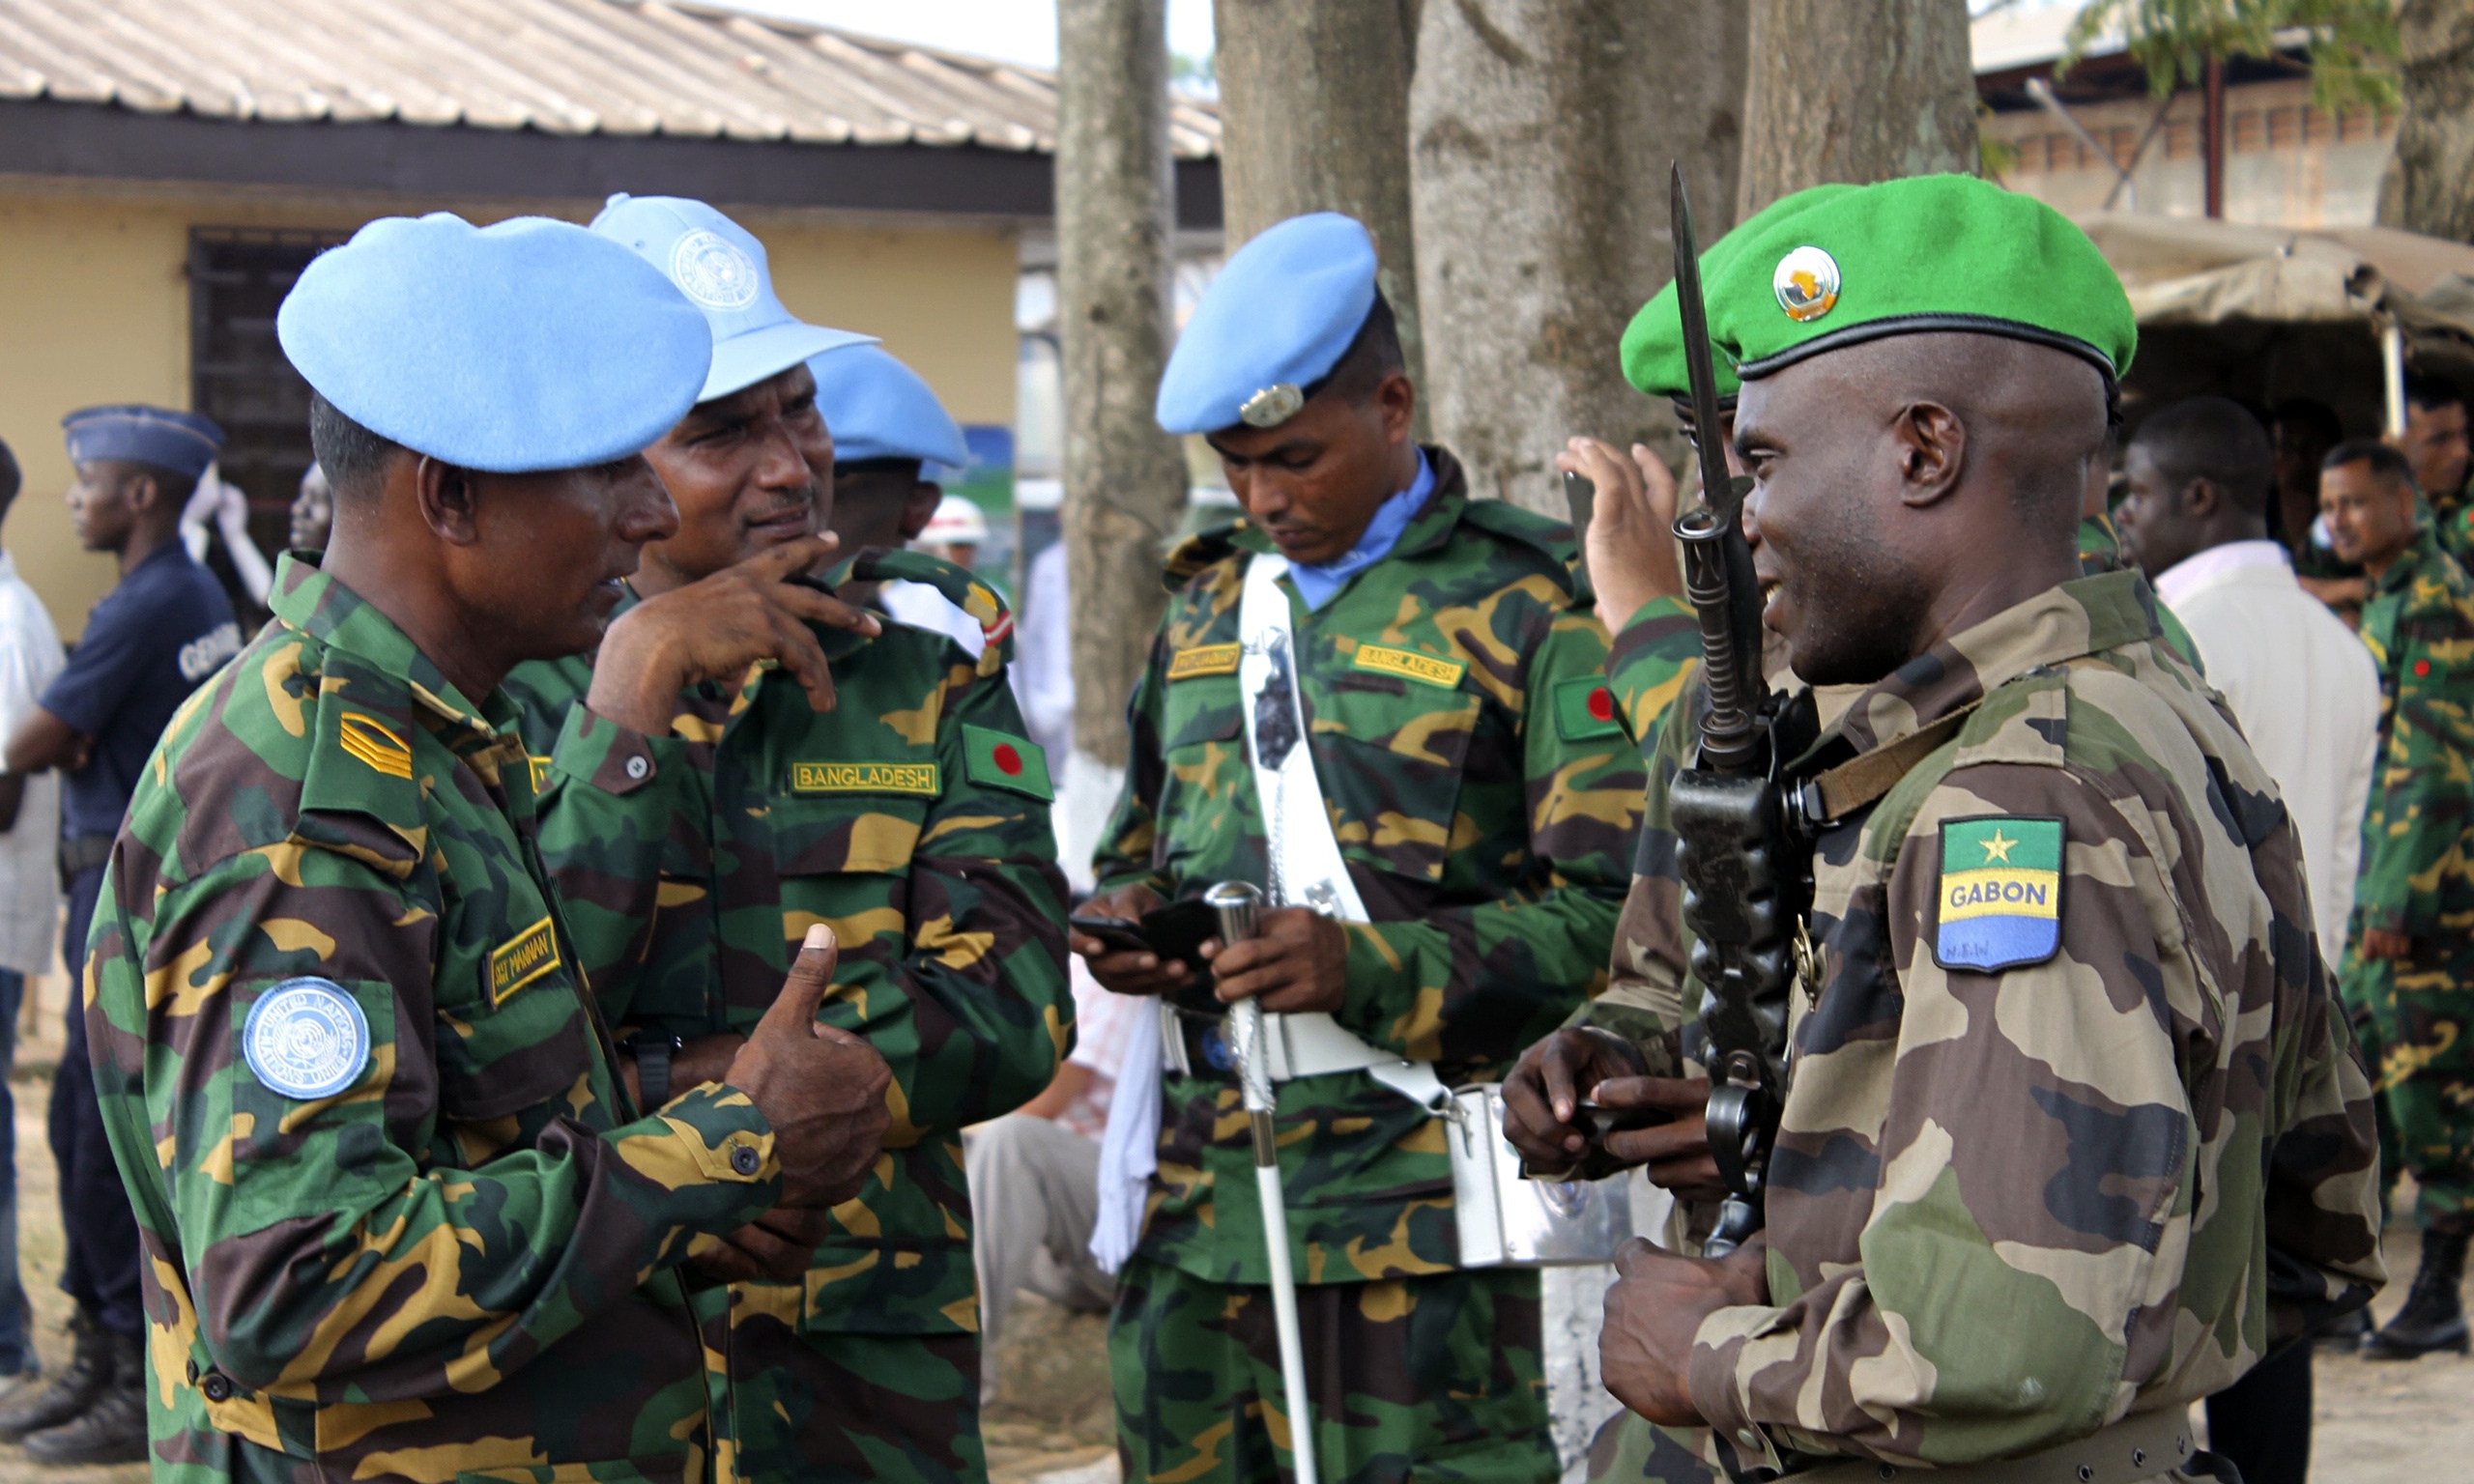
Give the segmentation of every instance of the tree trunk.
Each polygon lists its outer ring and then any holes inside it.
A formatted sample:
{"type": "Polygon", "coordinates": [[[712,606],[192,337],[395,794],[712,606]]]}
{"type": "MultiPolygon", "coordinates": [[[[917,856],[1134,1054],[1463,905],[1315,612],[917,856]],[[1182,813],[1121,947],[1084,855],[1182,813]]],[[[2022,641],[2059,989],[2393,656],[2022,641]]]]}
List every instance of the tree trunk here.
{"type": "Polygon", "coordinates": [[[1575,433],[1678,450],[1671,409],[1633,390],[1621,377],[1618,343],[1633,312],[1669,278],[1668,162],[1682,159],[1705,246],[1729,225],[1735,194],[1746,34],[1742,6],[1689,0],[1426,0],[1410,100],[1412,173],[1434,430],[1468,470],[1472,490],[1563,518],[1569,512],[1550,460],[1575,433]]]}
{"type": "Polygon", "coordinates": [[[1938,172],[1978,173],[1977,99],[1971,69],[1967,0],[1875,0],[1856,6],[1840,0],[1750,0],[1749,68],[1745,91],[1742,172],[1737,198],[1738,220],[1796,189],[1835,182],[1860,184],[1938,172]]]}
{"type": "Polygon", "coordinates": [[[1304,213],[1333,210],[1366,225],[1378,248],[1378,285],[1395,312],[1409,375],[1422,385],[1423,345],[1411,220],[1408,151],[1408,95],[1420,0],[1215,0],[1215,62],[1223,128],[1222,180],[1225,243],[1231,251],[1264,228],[1304,213]]]}
{"type": "Polygon", "coordinates": [[[1123,768],[1128,753],[1123,708],[1144,662],[1165,598],[1159,576],[1163,547],[1184,509],[1188,480],[1178,443],[1157,427],[1152,412],[1168,344],[1171,209],[1164,0],[1061,0],[1056,176],[1059,316],[1065,409],[1062,520],[1072,598],[1072,660],[1076,682],[1076,750],[1109,768],[1123,768]]]}
{"type": "Polygon", "coordinates": [[[2474,0],[2405,0],[2398,16],[2402,52],[2403,109],[2398,128],[2394,157],[2382,184],[2376,219],[2383,224],[2460,242],[2474,242],[2474,0]]]}

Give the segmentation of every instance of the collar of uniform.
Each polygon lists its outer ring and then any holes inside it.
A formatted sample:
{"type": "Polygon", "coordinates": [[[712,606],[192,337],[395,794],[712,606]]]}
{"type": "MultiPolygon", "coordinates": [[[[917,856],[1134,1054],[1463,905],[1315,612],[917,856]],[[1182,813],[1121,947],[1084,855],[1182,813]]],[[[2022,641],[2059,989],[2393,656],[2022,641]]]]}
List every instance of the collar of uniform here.
{"type": "Polygon", "coordinates": [[[288,554],[280,558],[269,604],[277,620],[360,661],[374,671],[400,679],[412,697],[439,725],[432,728],[456,753],[470,758],[502,745],[503,730],[514,726],[513,707],[495,692],[484,709],[465,697],[389,618],[341,582],[288,554]]]}
{"type": "Polygon", "coordinates": [[[2419,527],[2413,539],[2380,575],[2370,590],[2380,593],[2402,592],[2442,554],[2434,524],[2427,522],[2419,527]]]}
{"type": "Polygon", "coordinates": [[[1981,699],[1992,690],[2030,671],[2129,643],[2161,639],[2154,593],[2140,573],[2123,571],[2080,578],[2057,585],[1934,646],[1859,695],[1832,732],[1861,753],[1884,746],[1981,699]]]}
{"type": "MultiPolygon", "coordinates": [[[[1433,475],[1433,491],[1419,513],[1413,517],[1383,559],[1387,560],[1417,555],[1443,545],[1458,524],[1469,501],[1464,472],[1449,452],[1435,445],[1420,445],[1433,475]]],[[[1279,548],[1263,530],[1243,518],[1218,534],[1221,540],[1250,553],[1276,554],[1279,548]]]]}

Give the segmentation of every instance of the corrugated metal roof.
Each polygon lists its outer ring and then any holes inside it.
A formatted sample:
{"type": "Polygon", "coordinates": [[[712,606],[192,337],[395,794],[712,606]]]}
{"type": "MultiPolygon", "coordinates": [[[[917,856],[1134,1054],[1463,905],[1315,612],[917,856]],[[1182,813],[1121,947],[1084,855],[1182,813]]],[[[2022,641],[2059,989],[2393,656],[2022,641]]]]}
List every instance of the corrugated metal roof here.
{"type": "MultiPolygon", "coordinates": [[[[0,99],[47,99],[165,113],[272,122],[390,121],[428,126],[849,145],[975,146],[1021,153],[1054,149],[1056,82],[1051,72],[676,0],[0,0],[0,99]]],[[[1181,98],[1172,104],[1171,146],[1180,158],[1216,155],[1220,122],[1210,106],[1181,98]]]]}

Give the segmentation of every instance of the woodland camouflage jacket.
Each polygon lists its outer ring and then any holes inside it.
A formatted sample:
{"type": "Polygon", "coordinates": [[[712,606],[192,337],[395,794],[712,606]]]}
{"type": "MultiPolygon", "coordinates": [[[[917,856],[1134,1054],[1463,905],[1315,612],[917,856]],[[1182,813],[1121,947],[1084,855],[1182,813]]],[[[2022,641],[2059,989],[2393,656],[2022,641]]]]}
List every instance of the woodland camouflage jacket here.
{"type": "MultiPolygon", "coordinates": [[[[1639,753],[1604,687],[1605,637],[1575,572],[1568,528],[1496,500],[1470,500],[1456,462],[1430,448],[1437,489],[1388,555],[1311,614],[1289,592],[1309,746],[1341,850],[1372,923],[1350,926],[1346,999],[1335,1018],[1367,1042],[1439,1065],[1447,1083],[1494,1076],[1602,985],[1611,931],[1629,864],[1642,786],[1639,753]]],[[[1238,674],[1240,595],[1251,556],[1273,549],[1262,533],[1243,525],[1191,540],[1170,558],[1173,596],[1132,703],[1133,753],[1124,792],[1094,860],[1101,890],[1142,883],[1170,899],[1194,898],[1219,880],[1266,881],[1265,839],[1247,754],[1238,674]]],[[[1295,1270],[1304,1283],[1346,1282],[1444,1270],[1457,1259],[1443,1126],[1361,1071],[1304,1078],[1280,1086],[1280,1141],[1295,1270]]],[[[1235,1080],[1172,1075],[1143,1252],[1216,1282],[1268,1281],[1246,1123],[1235,1080]]]]}
{"type": "Polygon", "coordinates": [[[2356,926],[2426,937],[2447,934],[2460,941],[2474,929],[2474,868],[2466,860],[2465,840],[2474,827],[2474,583],[2427,527],[2372,587],[2361,612],[2360,630],[2378,666],[2382,694],[2379,762],[2363,825],[2363,851],[2355,897],[2356,926]]]}
{"type": "Polygon", "coordinates": [[[644,1117],[627,1101],[533,843],[532,793],[505,698],[464,698],[388,619],[316,569],[286,559],[277,577],[273,623],[178,713],[137,791],[96,919],[87,1015],[104,1122],[143,1234],[156,1478],[293,1477],[313,1458],[331,1476],[446,1481],[496,1469],[516,1477],[695,1479],[705,1468],[705,1360],[676,1265],[771,1206],[779,1188],[772,1131],[742,1093],[708,1086],[644,1117]],[[366,1061],[340,1093],[300,1101],[269,1087],[238,1046],[253,1004],[302,976],[331,983],[366,1018],[366,1061]]]}
{"type": "MultiPolygon", "coordinates": [[[[1827,831],[1817,849],[1816,978],[1795,1002],[1792,1072],[1767,1205],[1770,1306],[1722,1309],[1700,1329],[1690,1385],[1702,1413],[1758,1462],[1795,1449],[1945,1464],[2017,1455],[2082,1436],[2129,1412],[2177,1406],[2222,1387],[2316,1316],[2362,1301],[2381,1282],[2374,1140],[2368,1083],[2314,944],[2294,834],[2276,792],[2218,701],[2162,642],[2151,592],[2133,573],[2070,582],[1958,636],[1859,696],[1815,754],[1822,765],[1889,743],[1975,704],[1958,731],[1876,804],[1827,831]],[[2057,847],[2045,956],[1992,970],[1942,966],[1971,910],[1942,902],[1943,876],[1978,872],[2025,834],[2057,847]]],[[[1624,1033],[1670,1070],[1686,1006],[1677,887],[1659,791],[1653,789],[1641,867],[1621,930],[1614,984],[1584,1017],[1624,1033]]]]}
{"type": "Polygon", "coordinates": [[[613,1027],[684,1037],[751,1030],[779,992],[797,945],[813,923],[828,923],[841,942],[841,962],[820,1018],[868,1039],[892,1067],[892,1125],[875,1174],[841,1209],[802,1285],[749,1283],[745,1301],[781,1306],[800,1329],[901,1334],[975,1332],[978,1318],[960,1130],[1023,1103],[1045,1088],[1071,1043],[1072,1003],[1063,962],[1064,882],[1054,864],[1047,761],[1026,736],[1005,674],[1012,619],[989,589],[960,568],[921,554],[866,552],[829,577],[902,578],[935,585],[981,618],[992,640],[977,663],[947,637],[891,622],[873,640],[820,626],[839,703],[819,714],[790,673],[760,665],[737,683],[684,691],[670,736],[649,738],[596,717],[581,702],[590,687],[591,657],[520,667],[508,681],[541,785],[541,852],[565,902],[581,961],[613,1027]]]}

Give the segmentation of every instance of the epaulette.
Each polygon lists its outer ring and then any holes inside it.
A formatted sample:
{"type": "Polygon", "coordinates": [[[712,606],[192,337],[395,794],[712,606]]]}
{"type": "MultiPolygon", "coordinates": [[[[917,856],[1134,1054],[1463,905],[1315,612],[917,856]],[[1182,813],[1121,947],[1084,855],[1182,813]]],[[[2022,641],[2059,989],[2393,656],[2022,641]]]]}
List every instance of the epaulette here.
{"type": "Polygon", "coordinates": [[[1556,570],[1564,574],[1566,587],[1577,601],[1594,601],[1594,594],[1579,562],[1579,547],[1569,524],[1518,506],[1504,499],[1472,499],[1466,501],[1462,517],[1465,523],[1505,540],[1529,547],[1549,558],[1556,570]]]}
{"type": "Polygon", "coordinates": [[[978,662],[979,675],[994,675],[1013,660],[1015,618],[995,589],[964,567],[921,552],[867,547],[831,580],[837,585],[842,580],[901,580],[933,586],[980,625],[985,643],[978,662]]]}
{"type": "Polygon", "coordinates": [[[1181,589],[1198,573],[1243,550],[1236,539],[1240,533],[1251,528],[1244,518],[1239,517],[1225,524],[1204,529],[1183,540],[1170,550],[1164,563],[1163,584],[1172,593],[1181,589]]]}
{"type": "Polygon", "coordinates": [[[399,880],[409,875],[419,860],[425,845],[422,787],[415,773],[414,746],[419,725],[415,700],[406,680],[362,667],[331,648],[327,651],[318,696],[305,721],[306,753],[292,837],[299,842],[338,851],[399,880]],[[374,821],[384,832],[370,830],[362,821],[374,821]]]}

